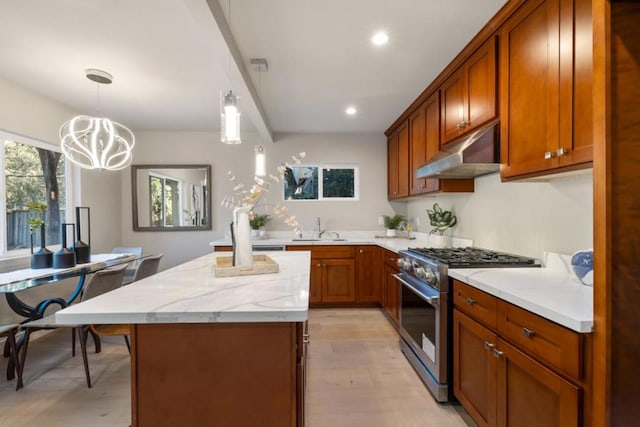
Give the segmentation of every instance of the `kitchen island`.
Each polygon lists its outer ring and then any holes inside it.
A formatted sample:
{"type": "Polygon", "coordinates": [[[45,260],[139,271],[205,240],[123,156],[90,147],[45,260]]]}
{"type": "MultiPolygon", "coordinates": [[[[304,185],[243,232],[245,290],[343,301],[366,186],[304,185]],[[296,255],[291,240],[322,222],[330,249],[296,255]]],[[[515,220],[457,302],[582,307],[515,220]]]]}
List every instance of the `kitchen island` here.
{"type": "Polygon", "coordinates": [[[235,426],[241,425],[286,426],[303,425],[304,369],[303,326],[308,313],[310,253],[306,252],[266,252],[279,266],[279,273],[221,278],[214,277],[215,257],[228,254],[210,254],[162,272],[136,283],[57,312],[56,321],[60,323],[115,323],[132,325],[131,371],[132,375],[132,426],[198,425],[235,426]]]}

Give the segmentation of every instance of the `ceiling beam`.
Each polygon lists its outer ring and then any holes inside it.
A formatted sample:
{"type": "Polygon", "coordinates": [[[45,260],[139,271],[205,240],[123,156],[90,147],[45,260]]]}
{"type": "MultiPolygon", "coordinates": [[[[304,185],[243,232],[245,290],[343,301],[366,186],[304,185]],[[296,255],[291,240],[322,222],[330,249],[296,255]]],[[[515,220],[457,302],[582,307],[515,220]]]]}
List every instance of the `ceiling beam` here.
{"type": "Polygon", "coordinates": [[[208,6],[214,18],[232,59],[232,65],[229,72],[237,78],[232,79],[230,74],[229,79],[235,85],[239,85],[239,87],[230,88],[240,95],[241,103],[241,112],[245,112],[249,116],[261,138],[270,142],[274,142],[273,132],[267,119],[266,114],[261,104],[256,90],[251,80],[247,69],[245,65],[226,18],[218,0],[207,0],[208,6]]]}

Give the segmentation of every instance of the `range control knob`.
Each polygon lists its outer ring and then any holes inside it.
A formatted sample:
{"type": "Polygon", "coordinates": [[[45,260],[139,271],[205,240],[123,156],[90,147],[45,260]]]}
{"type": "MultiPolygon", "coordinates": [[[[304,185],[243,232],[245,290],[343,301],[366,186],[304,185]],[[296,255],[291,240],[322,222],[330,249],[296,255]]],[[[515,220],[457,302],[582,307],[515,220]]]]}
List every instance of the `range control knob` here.
{"type": "Polygon", "coordinates": [[[420,266],[416,267],[414,265],[414,275],[419,278],[422,279],[426,279],[427,272],[426,271],[424,267],[420,266]]]}
{"type": "Polygon", "coordinates": [[[406,269],[410,268],[410,264],[411,265],[409,260],[405,258],[398,258],[396,262],[399,268],[406,270],[406,269]]]}
{"type": "Polygon", "coordinates": [[[427,268],[428,269],[424,269],[424,280],[425,280],[432,285],[435,285],[437,282],[437,278],[435,274],[431,269],[427,268]]]}

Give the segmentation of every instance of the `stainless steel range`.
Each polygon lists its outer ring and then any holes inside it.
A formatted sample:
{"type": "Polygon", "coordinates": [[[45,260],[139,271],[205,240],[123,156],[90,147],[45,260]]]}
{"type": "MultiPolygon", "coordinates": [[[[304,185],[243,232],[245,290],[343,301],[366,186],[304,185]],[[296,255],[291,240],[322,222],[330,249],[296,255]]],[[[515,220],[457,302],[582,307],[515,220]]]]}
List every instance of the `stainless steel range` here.
{"type": "Polygon", "coordinates": [[[464,248],[413,248],[399,252],[398,264],[400,271],[395,277],[401,284],[400,311],[400,347],[430,391],[439,402],[448,401],[452,398],[449,387],[452,376],[451,368],[452,346],[451,330],[452,316],[452,302],[449,297],[450,283],[448,276],[448,268],[539,267],[535,259],[472,247],[464,248]]]}

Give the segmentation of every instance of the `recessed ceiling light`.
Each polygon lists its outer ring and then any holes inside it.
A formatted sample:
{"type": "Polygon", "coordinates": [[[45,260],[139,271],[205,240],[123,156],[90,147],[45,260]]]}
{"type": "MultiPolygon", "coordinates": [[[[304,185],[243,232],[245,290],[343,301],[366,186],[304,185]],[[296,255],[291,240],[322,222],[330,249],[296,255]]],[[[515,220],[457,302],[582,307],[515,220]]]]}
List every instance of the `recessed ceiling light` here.
{"type": "Polygon", "coordinates": [[[374,34],[371,40],[374,45],[379,46],[385,45],[389,40],[389,35],[386,33],[381,31],[374,34]]]}
{"type": "Polygon", "coordinates": [[[356,108],[352,106],[349,106],[345,111],[347,115],[355,115],[357,112],[356,108]]]}

